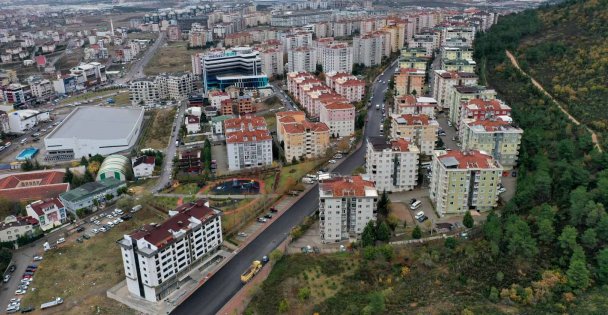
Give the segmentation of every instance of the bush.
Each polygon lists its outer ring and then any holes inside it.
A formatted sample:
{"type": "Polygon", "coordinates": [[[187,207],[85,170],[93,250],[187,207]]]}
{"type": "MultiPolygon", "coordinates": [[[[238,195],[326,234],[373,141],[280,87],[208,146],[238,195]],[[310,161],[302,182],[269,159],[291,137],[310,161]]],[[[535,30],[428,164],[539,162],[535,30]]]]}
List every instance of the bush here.
{"type": "Polygon", "coordinates": [[[288,311],[289,309],[289,305],[287,300],[286,299],[282,299],[279,304],[279,305],[278,309],[279,313],[284,313],[288,311]]]}
{"type": "Polygon", "coordinates": [[[416,226],[412,232],[412,238],[416,239],[420,239],[422,236],[422,232],[419,226],[417,224],[416,226]]]}
{"type": "Polygon", "coordinates": [[[298,297],[301,301],[308,300],[310,296],[311,293],[309,288],[307,287],[302,287],[304,288],[300,288],[298,292],[298,297]]]}

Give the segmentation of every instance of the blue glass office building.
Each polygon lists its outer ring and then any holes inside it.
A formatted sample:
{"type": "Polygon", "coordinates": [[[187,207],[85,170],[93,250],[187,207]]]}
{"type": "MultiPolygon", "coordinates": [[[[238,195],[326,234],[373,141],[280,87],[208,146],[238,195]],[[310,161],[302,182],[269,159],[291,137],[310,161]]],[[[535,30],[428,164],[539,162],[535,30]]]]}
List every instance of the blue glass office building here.
{"type": "Polygon", "coordinates": [[[262,72],[261,60],[257,51],[253,51],[250,47],[236,47],[218,54],[211,54],[204,56],[201,63],[203,84],[205,93],[213,89],[218,89],[223,90],[230,86],[235,86],[239,88],[249,88],[251,89],[265,87],[269,84],[268,76],[262,72]]]}

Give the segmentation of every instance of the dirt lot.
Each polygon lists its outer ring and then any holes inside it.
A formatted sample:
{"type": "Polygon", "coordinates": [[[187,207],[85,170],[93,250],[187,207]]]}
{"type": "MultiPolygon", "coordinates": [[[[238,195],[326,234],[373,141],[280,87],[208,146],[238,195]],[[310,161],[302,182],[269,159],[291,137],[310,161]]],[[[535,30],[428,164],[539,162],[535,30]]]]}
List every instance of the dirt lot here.
{"type": "Polygon", "coordinates": [[[45,312],[45,314],[135,314],[135,312],[122,305],[106,297],[105,291],[112,286],[124,279],[123,266],[119,246],[115,243],[122,235],[129,233],[143,224],[163,221],[164,217],[159,212],[145,208],[135,214],[133,219],[122,223],[108,232],[94,235],[83,243],[77,243],[71,238],[59,248],[45,253],[44,260],[40,263],[30,290],[23,298],[22,306],[32,305],[39,309],[41,303],[50,301],[55,297],[60,296],[65,300],[62,305],[45,312]]]}
{"type": "Polygon", "coordinates": [[[197,52],[202,52],[202,50],[195,50],[197,49],[187,50],[187,42],[176,42],[172,43],[169,43],[160,48],[154,57],[150,61],[144,70],[146,75],[155,75],[161,73],[166,73],[184,71],[191,71],[191,56],[197,52]]]}
{"type": "Polygon", "coordinates": [[[175,108],[169,108],[167,109],[162,109],[149,111],[154,114],[153,115],[151,123],[147,125],[144,131],[141,148],[151,148],[159,150],[164,150],[167,146],[169,138],[172,132],[172,126],[176,110],[175,108]]]}

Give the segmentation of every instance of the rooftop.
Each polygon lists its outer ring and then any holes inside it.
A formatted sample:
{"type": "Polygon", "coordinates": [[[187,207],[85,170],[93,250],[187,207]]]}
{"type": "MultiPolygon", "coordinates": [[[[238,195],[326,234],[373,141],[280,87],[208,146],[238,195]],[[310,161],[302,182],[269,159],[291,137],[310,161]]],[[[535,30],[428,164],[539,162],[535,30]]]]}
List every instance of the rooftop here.
{"type": "Polygon", "coordinates": [[[410,125],[429,125],[432,120],[428,115],[421,114],[417,115],[411,114],[402,114],[404,115],[400,115],[393,118],[396,122],[397,124],[410,125]]]}
{"type": "Polygon", "coordinates": [[[162,223],[157,225],[148,224],[144,226],[139,230],[134,232],[129,235],[133,239],[138,240],[143,239],[158,248],[162,248],[174,241],[174,233],[181,231],[185,232],[189,230],[193,227],[191,224],[194,219],[202,222],[203,224],[208,221],[215,218],[221,212],[206,206],[206,199],[200,199],[196,201],[184,204],[175,209],[177,213],[162,223]]]}
{"type": "Polygon", "coordinates": [[[364,180],[361,176],[346,176],[344,177],[335,177],[331,179],[323,181],[319,184],[320,196],[333,198],[350,196],[353,197],[377,197],[378,195],[377,191],[373,182],[364,180]]]}
{"type": "Polygon", "coordinates": [[[65,200],[71,202],[76,202],[87,197],[95,195],[102,193],[108,189],[117,187],[125,183],[124,181],[120,181],[112,177],[110,177],[99,181],[86,183],[82,185],[77,188],[61,194],[60,196],[62,200],[65,200]]]}
{"type": "Polygon", "coordinates": [[[453,151],[436,151],[435,154],[439,160],[446,168],[467,169],[500,169],[501,167],[499,163],[495,161],[492,156],[478,150],[464,151],[455,150],[453,151]]]}
{"type": "Polygon", "coordinates": [[[99,107],[77,107],[65,120],[46,137],[46,139],[61,138],[75,138],[91,140],[110,140],[120,138],[126,138],[133,133],[134,129],[139,128],[144,112],[144,108],[121,108],[99,107]]]}
{"type": "Polygon", "coordinates": [[[262,129],[266,129],[267,124],[263,117],[255,116],[244,116],[239,118],[233,118],[224,120],[224,128],[227,129],[247,130],[262,129]]]}
{"type": "Polygon", "coordinates": [[[38,171],[25,173],[9,174],[0,179],[0,198],[5,198],[9,200],[20,201],[29,201],[55,197],[64,192],[68,191],[70,186],[69,183],[63,183],[64,171],[38,171]]]}
{"type": "Polygon", "coordinates": [[[233,143],[258,142],[263,141],[268,141],[272,139],[272,138],[268,130],[248,130],[244,131],[238,131],[226,133],[226,141],[228,144],[233,143]]]}
{"type": "Polygon", "coordinates": [[[64,207],[60,200],[57,198],[48,198],[50,199],[39,200],[28,205],[34,210],[34,212],[39,216],[41,216],[45,214],[45,210],[47,209],[62,208],[64,207]]]}

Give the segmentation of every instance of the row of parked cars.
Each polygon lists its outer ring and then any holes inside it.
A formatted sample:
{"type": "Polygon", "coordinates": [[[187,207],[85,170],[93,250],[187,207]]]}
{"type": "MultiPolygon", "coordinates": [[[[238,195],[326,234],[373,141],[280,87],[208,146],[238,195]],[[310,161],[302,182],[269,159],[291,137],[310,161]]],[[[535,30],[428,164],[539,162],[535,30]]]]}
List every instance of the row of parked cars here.
{"type": "MultiPolygon", "coordinates": [[[[27,266],[25,271],[23,274],[17,289],[14,294],[18,296],[26,294],[29,287],[33,281],[34,275],[39,265],[33,263],[27,266]]],[[[21,308],[21,297],[15,297],[10,300],[6,310],[7,313],[15,313],[21,310],[21,313],[25,313],[33,311],[35,307],[30,307],[32,306],[21,308]]],[[[8,270],[10,274],[11,273],[16,270],[16,265],[11,265],[8,270]]],[[[4,276],[4,282],[7,283],[10,279],[12,275],[8,274],[4,276]]],[[[35,261],[40,261],[43,259],[42,256],[35,255],[33,259],[35,261]]]]}
{"type": "Polygon", "coordinates": [[[90,219],[90,223],[91,222],[100,227],[92,229],[91,233],[95,234],[102,233],[107,231],[123,222],[132,218],[132,214],[126,214],[120,209],[116,209],[109,213],[102,214],[99,216],[95,216],[90,219]],[[104,225],[101,220],[105,219],[103,218],[109,219],[104,225]]]}

